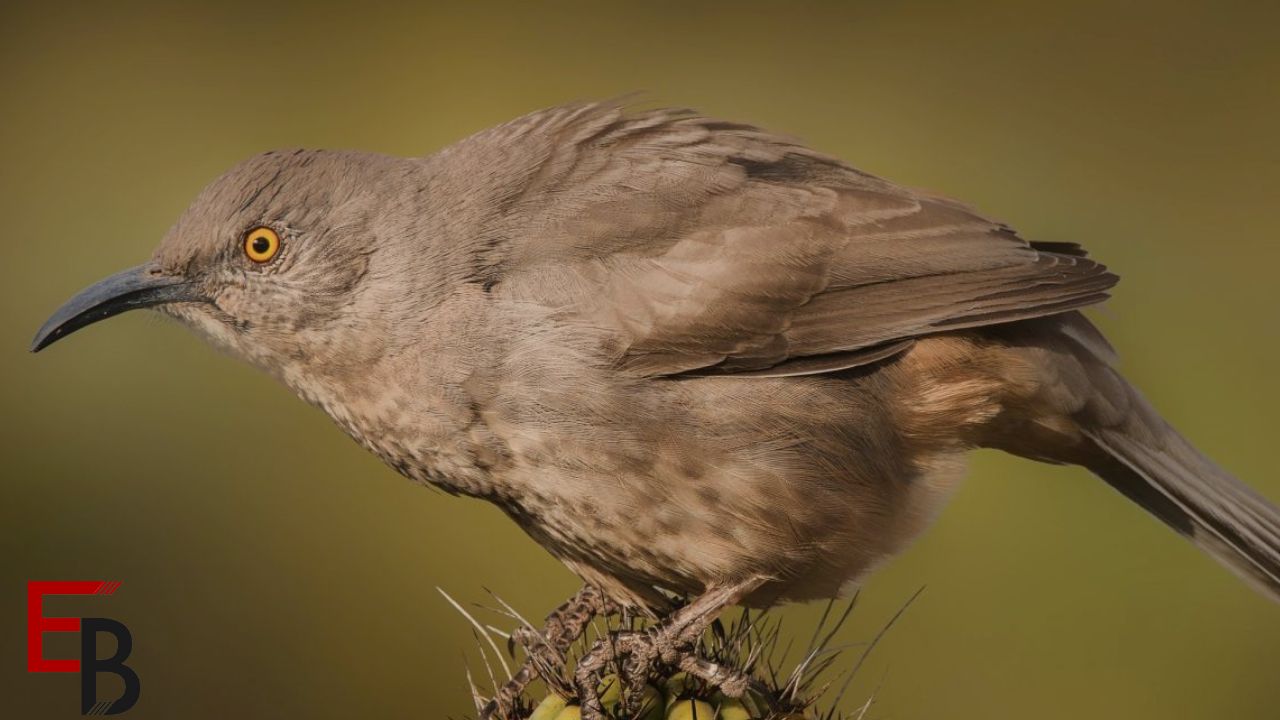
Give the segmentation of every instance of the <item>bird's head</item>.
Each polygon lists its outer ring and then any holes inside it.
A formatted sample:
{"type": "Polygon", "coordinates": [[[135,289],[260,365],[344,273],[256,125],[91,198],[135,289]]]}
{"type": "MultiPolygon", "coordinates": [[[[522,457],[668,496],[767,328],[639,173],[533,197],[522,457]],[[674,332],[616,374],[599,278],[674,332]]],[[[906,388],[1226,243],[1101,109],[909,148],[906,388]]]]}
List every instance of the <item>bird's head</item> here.
{"type": "Polygon", "coordinates": [[[377,316],[367,310],[377,301],[367,291],[388,205],[399,201],[387,191],[408,169],[403,160],[370,154],[321,151],[268,152],[245,161],[205,188],[161,242],[149,262],[111,276],[83,290],[58,309],[37,333],[31,348],[35,352],[85,326],[132,309],[155,308],[184,321],[217,344],[261,366],[280,373],[290,366],[359,362],[376,333],[369,325],[377,316]]]}

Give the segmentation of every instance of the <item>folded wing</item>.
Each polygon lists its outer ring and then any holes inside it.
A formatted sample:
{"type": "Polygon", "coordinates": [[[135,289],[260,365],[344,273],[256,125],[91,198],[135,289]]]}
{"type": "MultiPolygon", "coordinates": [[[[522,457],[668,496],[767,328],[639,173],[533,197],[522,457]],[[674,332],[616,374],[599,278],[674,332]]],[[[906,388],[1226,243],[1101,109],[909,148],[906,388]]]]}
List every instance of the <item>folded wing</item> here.
{"type": "Polygon", "coordinates": [[[833,371],[889,357],[923,335],[1059,313],[1100,302],[1118,279],[1070,243],[1035,244],[958,204],[893,185],[788,140],[748,126],[710,120],[685,111],[663,110],[629,114],[612,105],[586,105],[544,111],[493,131],[510,135],[530,157],[525,184],[509,200],[494,230],[511,241],[491,262],[497,285],[511,297],[553,306],[611,332],[622,369],[646,376],[698,374],[786,375],[833,371]]]}

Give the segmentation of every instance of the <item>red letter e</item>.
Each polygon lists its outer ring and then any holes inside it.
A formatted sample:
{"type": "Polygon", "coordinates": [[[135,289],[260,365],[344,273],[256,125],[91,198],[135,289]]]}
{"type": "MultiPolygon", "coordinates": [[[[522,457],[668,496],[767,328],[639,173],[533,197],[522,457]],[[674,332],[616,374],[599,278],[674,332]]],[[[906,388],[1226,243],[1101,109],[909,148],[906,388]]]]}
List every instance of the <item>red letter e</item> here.
{"type": "Polygon", "coordinates": [[[42,633],[47,632],[78,632],[81,627],[81,618],[69,617],[55,617],[47,618],[42,615],[42,600],[44,595],[82,595],[103,593],[109,586],[111,593],[119,583],[107,583],[103,581],[30,581],[27,588],[28,602],[28,672],[80,672],[80,661],[76,659],[44,659],[42,652],[42,633]]]}

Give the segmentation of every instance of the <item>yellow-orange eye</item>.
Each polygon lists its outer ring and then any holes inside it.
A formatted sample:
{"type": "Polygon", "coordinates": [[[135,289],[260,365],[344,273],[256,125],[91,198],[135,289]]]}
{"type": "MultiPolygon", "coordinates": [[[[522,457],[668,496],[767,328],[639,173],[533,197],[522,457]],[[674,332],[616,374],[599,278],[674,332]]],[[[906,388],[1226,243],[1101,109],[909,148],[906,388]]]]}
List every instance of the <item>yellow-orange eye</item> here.
{"type": "Polygon", "coordinates": [[[249,259],[256,263],[266,263],[273,259],[280,250],[280,237],[276,231],[268,227],[263,226],[252,229],[245,237],[244,244],[244,252],[249,259]]]}

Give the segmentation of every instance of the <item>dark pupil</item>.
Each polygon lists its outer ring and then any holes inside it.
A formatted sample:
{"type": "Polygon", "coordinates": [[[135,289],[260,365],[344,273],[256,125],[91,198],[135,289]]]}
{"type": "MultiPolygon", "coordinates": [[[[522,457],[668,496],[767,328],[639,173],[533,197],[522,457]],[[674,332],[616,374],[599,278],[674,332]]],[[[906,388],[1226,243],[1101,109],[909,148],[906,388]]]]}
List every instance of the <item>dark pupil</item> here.
{"type": "Polygon", "coordinates": [[[264,254],[270,249],[270,243],[267,238],[259,236],[252,241],[252,249],[258,254],[264,254]]]}

